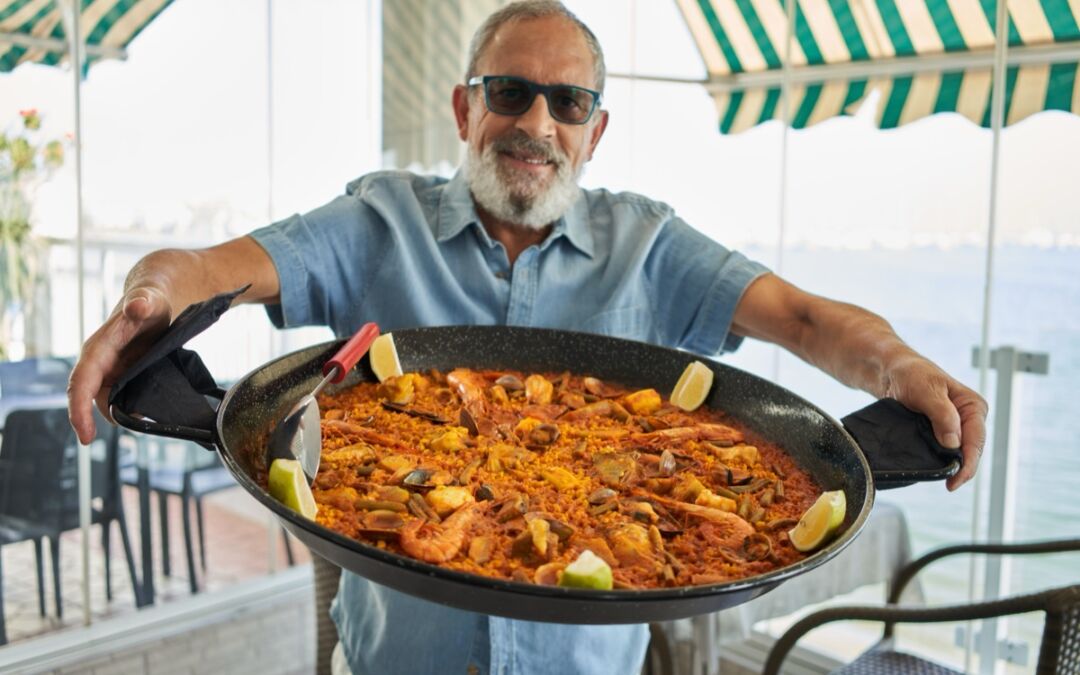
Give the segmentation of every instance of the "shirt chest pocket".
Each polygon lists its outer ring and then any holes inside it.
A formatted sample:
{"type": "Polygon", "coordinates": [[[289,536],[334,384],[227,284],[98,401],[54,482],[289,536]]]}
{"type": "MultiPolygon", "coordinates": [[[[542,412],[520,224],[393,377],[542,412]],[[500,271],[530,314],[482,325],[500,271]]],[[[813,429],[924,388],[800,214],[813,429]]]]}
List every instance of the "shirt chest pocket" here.
{"type": "Polygon", "coordinates": [[[642,341],[655,342],[657,333],[652,313],[647,306],[633,306],[602,311],[591,316],[581,324],[579,330],[586,332],[642,341]]]}

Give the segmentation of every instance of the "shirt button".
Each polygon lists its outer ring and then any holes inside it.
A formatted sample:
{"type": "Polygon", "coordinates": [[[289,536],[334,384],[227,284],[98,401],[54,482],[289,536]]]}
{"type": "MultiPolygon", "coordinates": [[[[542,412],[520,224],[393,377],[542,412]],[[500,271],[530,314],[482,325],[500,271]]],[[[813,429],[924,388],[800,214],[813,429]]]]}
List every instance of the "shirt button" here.
{"type": "Polygon", "coordinates": [[[498,271],[494,273],[495,277],[502,280],[506,280],[509,276],[507,272],[505,271],[498,271]]]}

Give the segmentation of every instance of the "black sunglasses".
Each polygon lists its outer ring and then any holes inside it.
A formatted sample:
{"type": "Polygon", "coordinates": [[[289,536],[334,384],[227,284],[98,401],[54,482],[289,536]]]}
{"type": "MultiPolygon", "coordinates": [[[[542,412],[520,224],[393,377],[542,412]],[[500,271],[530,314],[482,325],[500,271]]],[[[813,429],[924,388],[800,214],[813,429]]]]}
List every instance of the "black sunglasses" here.
{"type": "Polygon", "coordinates": [[[599,106],[601,97],[599,92],[584,88],[566,84],[541,85],[520,77],[508,76],[474,76],[467,81],[468,86],[482,85],[484,89],[486,106],[492,113],[515,116],[523,114],[530,108],[537,94],[543,94],[547,102],[549,113],[553,119],[563,123],[579,125],[588,122],[595,109],[599,106]]]}

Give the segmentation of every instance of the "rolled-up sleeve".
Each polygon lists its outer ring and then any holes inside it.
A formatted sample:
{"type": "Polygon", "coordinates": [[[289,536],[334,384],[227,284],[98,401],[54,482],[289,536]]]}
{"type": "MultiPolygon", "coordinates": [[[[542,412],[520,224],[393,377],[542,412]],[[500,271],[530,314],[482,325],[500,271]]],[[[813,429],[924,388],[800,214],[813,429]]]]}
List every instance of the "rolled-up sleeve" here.
{"type": "Polygon", "coordinates": [[[722,246],[676,217],[672,217],[660,231],[645,267],[653,297],[654,312],[665,343],[703,355],[711,355],[736,350],[743,338],[730,332],[735,310],[743,294],[752,282],[770,271],[766,267],[722,246]]]}
{"type": "Polygon", "coordinates": [[[296,215],[255,231],[250,236],[266,250],[276,268],[280,285],[280,304],[266,306],[267,315],[278,328],[311,325],[327,325],[336,330],[339,323],[348,323],[343,310],[360,304],[366,283],[377,266],[385,235],[380,219],[357,196],[345,195],[305,215],[296,215]],[[346,302],[341,303],[342,293],[348,296],[346,302]]]}

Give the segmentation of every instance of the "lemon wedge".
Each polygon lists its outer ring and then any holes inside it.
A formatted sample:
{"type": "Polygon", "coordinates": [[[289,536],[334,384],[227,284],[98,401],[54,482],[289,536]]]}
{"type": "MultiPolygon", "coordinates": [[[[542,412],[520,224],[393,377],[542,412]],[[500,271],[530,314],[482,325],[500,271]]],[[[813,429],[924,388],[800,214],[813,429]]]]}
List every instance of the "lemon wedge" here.
{"type": "Polygon", "coordinates": [[[383,382],[389,378],[404,375],[397,353],[393,338],[392,333],[387,333],[379,336],[372,343],[369,350],[369,358],[372,369],[379,381],[383,382]]]}
{"type": "Polygon", "coordinates": [[[788,532],[789,538],[794,547],[801,552],[810,552],[821,546],[838,528],[844,519],[846,510],[846,499],[843,490],[824,492],[804,514],[796,526],[788,532]]]}
{"type": "Polygon", "coordinates": [[[317,512],[317,504],[298,460],[280,459],[273,460],[269,473],[268,480],[269,493],[278,501],[307,518],[314,520],[317,512]]]}
{"type": "Polygon", "coordinates": [[[610,590],[613,586],[613,580],[611,568],[606,562],[591,551],[586,549],[571,563],[563,570],[558,582],[559,586],[604,590],[610,590]]]}
{"type": "Polygon", "coordinates": [[[700,361],[692,361],[684,370],[674,388],[670,397],[670,403],[688,412],[695,410],[703,404],[713,384],[714,374],[710,368],[700,361]]]}

